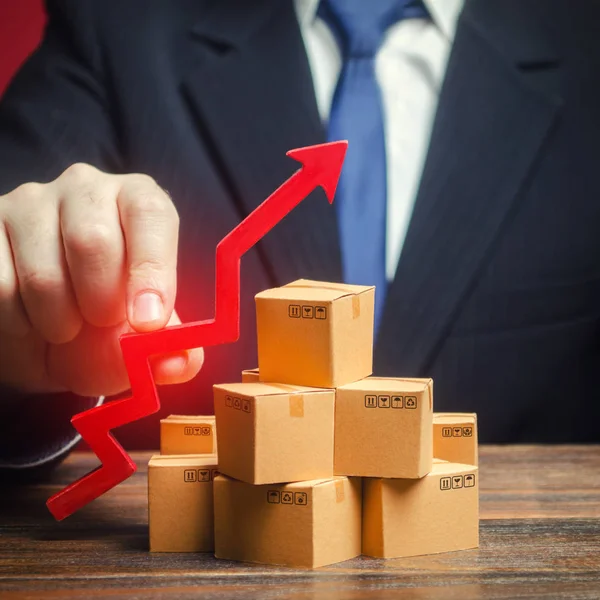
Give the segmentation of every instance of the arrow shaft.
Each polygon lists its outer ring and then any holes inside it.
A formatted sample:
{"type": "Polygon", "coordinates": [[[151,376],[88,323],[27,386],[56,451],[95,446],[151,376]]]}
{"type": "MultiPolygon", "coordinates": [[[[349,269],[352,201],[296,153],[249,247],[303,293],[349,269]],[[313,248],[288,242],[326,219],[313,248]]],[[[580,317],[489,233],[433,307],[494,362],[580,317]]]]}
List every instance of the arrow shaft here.
{"type": "Polygon", "coordinates": [[[271,229],[299,204],[317,185],[317,175],[313,173],[308,173],[304,170],[300,170],[295,173],[278,188],[226,236],[222,240],[217,247],[217,254],[220,250],[230,256],[241,256],[253,246],[271,229]]]}

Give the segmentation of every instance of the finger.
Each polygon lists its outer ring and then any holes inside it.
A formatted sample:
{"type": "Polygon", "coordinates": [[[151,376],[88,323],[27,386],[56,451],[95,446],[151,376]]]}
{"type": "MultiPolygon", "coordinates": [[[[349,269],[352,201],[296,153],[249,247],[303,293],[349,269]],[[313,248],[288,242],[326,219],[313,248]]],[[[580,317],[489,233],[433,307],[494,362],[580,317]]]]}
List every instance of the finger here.
{"type": "Polygon", "coordinates": [[[13,254],[21,298],[30,322],[43,338],[50,343],[59,344],[72,340],[81,328],[82,318],[78,308],[69,277],[60,234],[60,228],[57,204],[47,187],[37,184],[26,184],[14,192],[14,208],[6,218],[6,228],[13,254]]]}
{"type": "MultiPolygon", "coordinates": [[[[153,374],[155,381],[158,385],[182,383],[190,380],[198,374],[204,362],[204,352],[202,348],[187,350],[151,359],[151,363],[153,374]]],[[[168,325],[179,325],[181,322],[176,312],[174,310],[168,325]]]]}
{"type": "Polygon", "coordinates": [[[13,260],[12,252],[4,224],[0,222],[0,332],[13,336],[19,337],[23,337],[31,330],[31,326],[26,314],[20,298],[18,282],[13,260]]]}
{"type": "Polygon", "coordinates": [[[125,235],[127,262],[127,314],[130,325],[137,331],[148,331],[163,327],[168,321],[173,309],[176,292],[176,277],[179,219],[175,208],[167,194],[149,177],[139,175],[123,177],[123,184],[118,196],[118,205],[122,227],[125,235]]]}
{"type": "Polygon", "coordinates": [[[60,213],[62,238],[71,280],[81,314],[87,322],[98,327],[109,327],[124,321],[126,317],[125,302],[125,245],[116,202],[118,187],[116,178],[104,175],[87,165],[79,165],[81,185],[71,185],[75,175],[65,179],[61,192],[60,213]]]}
{"type": "MultiPolygon", "coordinates": [[[[97,328],[85,323],[76,339],[66,344],[51,346],[47,355],[47,371],[56,383],[77,394],[85,396],[114,395],[122,392],[130,387],[128,375],[123,359],[119,339],[122,334],[132,332],[129,323],[125,322],[111,328],[97,328]]],[[[201,348],[190,351],[179,352],[169,356],[151,358],[151,363],[154,379],[157,384],[182,383],[191,379],[197,374],[203,364],[203,352],[201,348]]],[[[181,322],[174,311],[169,324],[178,324],[181,322]]]]}
{"type": "Polygon", "coordinates": [[[50,346],[47,355],[47,370],[52,379],[74,393],[83,396],[112,396],[129,388],[129,382],[119,342],[120,335],[132,331],[125,321],[113,327],[95,327],[85,321],[76,339],[66,344],[50,346]]]}

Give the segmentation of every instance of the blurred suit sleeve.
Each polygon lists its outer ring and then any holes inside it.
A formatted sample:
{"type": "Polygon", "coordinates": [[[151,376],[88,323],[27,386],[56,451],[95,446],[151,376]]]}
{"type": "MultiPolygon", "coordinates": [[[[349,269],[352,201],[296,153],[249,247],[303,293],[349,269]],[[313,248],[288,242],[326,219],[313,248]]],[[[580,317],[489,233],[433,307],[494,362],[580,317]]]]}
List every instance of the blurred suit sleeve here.
{"type": "Polygon", "coordinates": [[[11,474],[21,476],[24,471],[35,475],[45,471],[65,458],[79,441],[80,437],[71,425],[70,420],[74,414],[101,404],[104,398],[83,398],[67,393],[46,395],[42,394],[31,395],[23,394],[9,388],[0,386],[0,472],[6,476],[11,474]]]}
{"type": "MultiPolygon", "coordinates": [[[[102,50],[95,37],[93,9],[102,3],[73,0],[48,0],[47,5],[48,23],[43,42],[15,77],[0,102],[0,196],[29,181],[46,182],[53,180],[70,165],[77,162],[86,162],[108,172],[119,172],[120,162],[119,140],[115,130],[115,107],[110,106],[109,96],[102,76],[102,50]]],[[[0,385],[0,469],[4,474],[17,470],[37,471],[61,460],[79,440],[69,421],[73,415],[96,405],[100,399],[77,397],[71,394],[25,395],[0,385]]]]}

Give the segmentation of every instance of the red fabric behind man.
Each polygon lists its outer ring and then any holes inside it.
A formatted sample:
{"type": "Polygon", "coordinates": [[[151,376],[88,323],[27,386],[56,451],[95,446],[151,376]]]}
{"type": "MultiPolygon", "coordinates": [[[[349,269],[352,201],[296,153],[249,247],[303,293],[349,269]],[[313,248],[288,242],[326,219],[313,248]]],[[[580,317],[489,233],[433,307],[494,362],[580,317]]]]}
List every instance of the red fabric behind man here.
{"type": "Polygon", "coordinates": [[[46,16],[42,4],[42,0],[0,0],[0,96],[4,92],[10,80],[26,58],[37,46],[41,38],[46,20],[46,16]]]}

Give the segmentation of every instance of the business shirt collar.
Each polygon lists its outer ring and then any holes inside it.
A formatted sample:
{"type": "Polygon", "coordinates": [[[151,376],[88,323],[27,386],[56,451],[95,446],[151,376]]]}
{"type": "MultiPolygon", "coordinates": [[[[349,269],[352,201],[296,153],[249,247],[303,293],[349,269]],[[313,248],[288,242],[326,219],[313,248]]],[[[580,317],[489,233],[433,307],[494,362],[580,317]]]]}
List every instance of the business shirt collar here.
{"type": "MultiPolygon", "coordinates": [[[[457,21],[464,4],[464,0],[424,0],[424,3],[435,25],[451,43],[454,38],[457,21]]],[[[297,15],[299,23],[302,29],[309,28],[315,19],[320,0],[294,0],[297,15]]]]}

